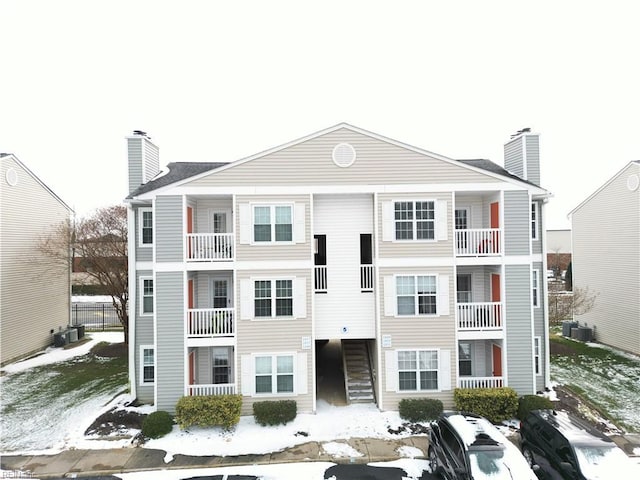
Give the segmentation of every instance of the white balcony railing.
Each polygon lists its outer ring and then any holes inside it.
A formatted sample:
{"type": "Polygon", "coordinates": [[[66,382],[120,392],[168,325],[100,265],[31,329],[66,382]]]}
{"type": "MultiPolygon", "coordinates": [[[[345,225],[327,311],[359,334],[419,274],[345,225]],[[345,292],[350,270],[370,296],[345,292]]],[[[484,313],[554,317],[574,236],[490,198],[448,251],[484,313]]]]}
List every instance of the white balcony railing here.
{"type": "Polygon", "coordinates": [[[459,377],[457,382],[459,388],[496,388],[503,387],[503,376],[497,377],[459,377]]]}
{"type": "Polygon", "coordinates": [[[361,289],[362,292],[370,292],[374,291],[374,266],[370,264],[361,265],[360,269],[361,289]]]}
{"type": "Polygon", "coordinates": [[[222,395],[228,395],[236,393],[236,384],[203,384],[197,385],[188,385],[188,396],[222,395]]]}
{"type": "Polygon", "coordinates": [[[217,309],[188,309],[187,314],[187,322],[188,336],[193,337],[218,337],[231,336],[235,335],[234,316],[234,308],[219,308],[217,309]]]}
{"type": "Polygon", "coordinates": [[[502,329],[502,302],[484,302],[482,303],[458,303],[457,308],[458,330],[465,330],[476,331],[483,330],[498,330],[502,329]]]}
{"type": "Polygon", "coordinates": [[[455,230],[455,235],[456,255],[461,256],[482,256],[499,255],[502,253],[501,244],[501,230],[498,228],[492,228],[488,229],[461,229],[455,230]]]}
{"type": "Polygon", "coordinates": [[[314,271],[314,293],[327,293],[327,266],[315,266],[314,271]]]}
{"type": "Polygon", "coordinates": [[[187,259],[198,261],[223,261],[232,260],[234,257],[233,239],[234,235],[231,233],[218,234],[210,233],[191,233],[187,235],[187,259]]]}

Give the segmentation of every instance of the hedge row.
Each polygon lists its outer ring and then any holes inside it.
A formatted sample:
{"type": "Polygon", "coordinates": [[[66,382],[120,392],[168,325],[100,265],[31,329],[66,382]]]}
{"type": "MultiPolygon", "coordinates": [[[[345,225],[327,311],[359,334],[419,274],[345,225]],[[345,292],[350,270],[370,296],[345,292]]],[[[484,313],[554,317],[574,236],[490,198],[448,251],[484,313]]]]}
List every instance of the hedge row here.
{"type": "Polygon", "coordinates": [[[434,420],[443,412],[443,404],[440,400],[425,398],[404,398],[399,403],[399,416],[403,419],[413,423],[434,420]]]}
{"type": "Polygon", "coordinates": [[[283,425],[295,419],[297,415],[297,405],[295,401],[291,400],[283,400],[279,401],[264,401],[253,403],[253,411],[255,422],[263,426],[270,425],[283,425]]]}
{"type": "Polygon", "coordinates": [[[518,396],[514,389],[507,387],[500,388],[491,388],[469,389],[456,388],[454,391],[454,402],[457,410],[476,414],[484,417],[494,423],[499,423],[504,420],[512,419],[516,416],[518,409],[518,396]]]}
{"type": "Polygon", "coordinates": [[[228,429],[234,426],[239,422],[240,418],[242,399],[242,395],[221,395],[217,396],[184,396],[177,402],[175,419],[179,426],[184,429],[194,425],[205,427],[214,426],[218,426],[228,429]]]}

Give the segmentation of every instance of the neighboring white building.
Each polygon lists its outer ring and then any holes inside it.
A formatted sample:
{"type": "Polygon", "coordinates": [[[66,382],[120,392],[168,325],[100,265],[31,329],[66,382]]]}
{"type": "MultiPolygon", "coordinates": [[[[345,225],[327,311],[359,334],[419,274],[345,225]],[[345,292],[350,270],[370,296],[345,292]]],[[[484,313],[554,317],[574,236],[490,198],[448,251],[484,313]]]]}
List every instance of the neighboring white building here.
{"type": "Polygon", "coordinates": [[[40,237],[46,233],[50,227],[70,218],[72,210],[13,154],[0,154],[0,328],[1,346],[0,363],[4,364],[26,356],[50,345],[53,341],[53,333],[68,325],[70,312],[70,270],[64,274],[59,267],[51,268],[52,259],[41,253],[37,247],[40,237]]]}
{"type": "Polygon", "coordinates": [[[598,295],[593,310],[583,315],[578,316],[574,319],[594,329],[595,340],[640,355],[640,161],[632,161],[623,168],[596,191],[570,212],[572,227],[572,274],[574,288],[586,288],[598,295]]]}
{"type": "Polygon", "coordinates": [[[128,137],[129,176],[130,348],[130,380],[134,396],[171,412],[182,395],[243,394],[243,414],[250,414],[254,400],[295,399],[300,412],[316,411],[318,363],[326,340],[342,341],[347,401],[374,402],[383,410],[395,410],[403,397],[431,397],[453,406],[453,388],[511,386],[522,395],[537,392],[549,384],[545,268],[544,208],[549,193],[540,187],[539,136],[523,130],[505,144],[505,168],[486,160],[455,160],[344,123],[233,163],[172,163],[160,174],[158,149],[142,131],[128,137]]]}

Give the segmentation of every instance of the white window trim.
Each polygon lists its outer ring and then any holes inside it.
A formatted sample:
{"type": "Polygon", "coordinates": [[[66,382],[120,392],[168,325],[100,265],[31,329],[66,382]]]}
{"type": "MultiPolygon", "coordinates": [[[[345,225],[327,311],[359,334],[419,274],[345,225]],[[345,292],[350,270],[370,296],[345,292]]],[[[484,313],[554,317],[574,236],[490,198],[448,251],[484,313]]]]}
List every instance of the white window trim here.
{"type": "Polygon", "coordinates": [[[254,320],[261,321],[284,320],[294,319],[295,317],[296,287],[295,277],[253,277],[249,280],[251,281],[252,299],[252,316],[254,320]],[[258,281],[271,281],[271,290],[272,314],[270,317],[262,316],[255,316],[255,283],[258,281]],[[280,280],[286,280],[291,281],[292,287],[292,314],[287,316],[276,316],[276,282],[280,280]]]}
{"type": "Polygon", "coordinates": [[[532,272],[532,305],[536,308],[541,308],[540,285],[540,269],[533,269],[532,272]]]}
{"type": "Polygon", "coordinates": [[[542,357],[541,353],[542,345],[541,336],[534,336],[534,367],[536,376],[542,376],[542,357]],[[535,362],[537,357],[537,363],[535,362]]]}
{"type": "Polygon", "coordinates": [[[156,362],[155,345],[139,345],[139,356],[140,360],[139,365],[139,385],[152,385],[155,383],[156,371],[156,362]],[[154,382],[144,382],[144,367],[149,365],[144,365],[144,350],[153,350],[154,354],[154,361],[153,365],[154,377],[154,382]]]}
{"type": "MultiPolygon", "coordinates": [[[[419,317],[421,318],[436,317],[440,316],[439,309],[439,277],[437,273],[422,274],[420,273],[408,273],[406,274],[394,274],[394,292],[395,316],[399,318],[408,318],[419,317]],[[432,314],[419,314],[418,296],[417,289],[414,298],[415,314],[400,314],[398,311],[398,302],[397,283],[398,277],[411,277],[412,275],[416,279],[419,277],[434,277],[435,281],[435,290],[436,312],[432,314]]],[[[416,281],[416,287],[417,285],[417,279],[416,281]]]]}
{"type": "Polygon", "coordinates": [[[250,226],[251,230],[250,237],[252,245],[288,245],[295,244],[296,236],[295,211],[295,207],[294,203],[283,203],[250,203],[251,215],[251,224],[250,226]],[[255,236],[255,207],[270,207],[270,213],[271,241],[256,241],[255,236]],[[276,207],[289,207],[291,212],[291,226],[292,232],[290,241],[277,241],[275,229],[276,223],[275,211],[276,207]]]}
{"type": "Polygon", "coordinates": [[[396,199],[391,201],[392,208],[391,209],[392,219],[391,217],[392,225],[392,241],[395,242],[405,243],[409,242],[422,243],[436,243],[438,240],[438,199],[424,199],[408,198],[406,199],[396,199]],[[417,220],[415,217],[415,204],[418,202],[433,202],[434,216],[433,223],[434,239],[417,239],[417,220]],[[413,205],[414,218],[412,219],[413,237],[412,239],[398,239],[396,232],[396,222],[399,222],[395,218],[395,203],[406,203],[411,201],[413,205]]]}
{"type": "Polygon", "coordinates": [[[144,297],[145,299],[144,290],[144,281],[149,280],[153,281],[154,280],[152,276],[140,276],[139,279],[140,282],[139,287],[139,315],[147,317],[148,316],[153,316],[155,312],[155,281],[153,286],[154,290],[153,297],[153,312],[144,312],[144,297]]]}
{"type": "Polygon", "coordinates": [[[255,353],[251,355],[252,367],[252,396],[261,398],[266,397],[288,397],[297,395],[297,356],[296,352],[288,352],[266,353],[255,353]],[[257,374],[255,370],[256,362],[256,357],[271,357],[272,365],[272,371],[271,375],[272,381],[272,392],[266,393],[256,393],[256,378],[257,374]],[[277,392],[277,357],[284,357],[286,356],[292,357],[293,361],[293,392],[277,392]]]}
{"type": "Polygon", "coordinates": [[[395,374],[397,378],[397,387],[396,392],[401,394],[425,392],[442,392],[440,380],[441,360],[440,348],[423,348],[421,349],[399,349],[395,350],[396,360],[396,370],[395,374]],[[438,385],[438,389],[421,389],[420,387],[419,368],[415,369],[416,375],[416,390],[402,390],[400,387],[400,383],[399,374],[401,370],[399,364],[399,352],[416,352],[416,367],[419,366],[419,352],[436,352],[438,365],[436,371],[436,380],[438,385]]]}
{"type": "Polygon", "coordinates": [[[154,244],[154,220],[153,209],[149,207],[138,208],[138,246],[143,248],[152,247],[154,244]],[[143,243],[143,212],[150,212],[152,216],[152,239],[151,243],[143,243]]]}
{"type": "Polygon", "coordinates": [[[459,343],[468,343],[470,348],[469,349],[470,358],[463,361],[468,361],[471,367],[471,371],[470,375],[462,375],[460,372],[460,362],[464,360],[461,359],[458,350],[458,366],[457,364],[458,372],[458,377],[474,377],[474,368],[475,348],[473,340],[460,340],[459,343]]]}
{"type": "Polygon", "coordinates": [[[531,235],[532,240],[537,241],[539,238],[538,229],[539,231],[539,206],[537,202],[532,202],[532,210],[530,213],[531,216],[532,212],[534,218],[530,219],[530,227],[532,230],[532,237],[531,235]]]}

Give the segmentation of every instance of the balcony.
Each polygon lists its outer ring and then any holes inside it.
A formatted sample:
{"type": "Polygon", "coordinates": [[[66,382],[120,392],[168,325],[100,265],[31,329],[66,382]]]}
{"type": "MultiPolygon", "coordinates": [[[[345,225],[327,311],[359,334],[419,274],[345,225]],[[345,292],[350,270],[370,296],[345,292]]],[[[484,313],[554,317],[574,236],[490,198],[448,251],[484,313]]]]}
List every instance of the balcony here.
{"type": "Polygon", "coordinates": [[[476,302],[472,303],[457,303],[457,321],[459,331],[494,331],[503,329],[502,320],[502,302],[476,302]]]}
{"type": "Polygon", "coordinates": [[[187,333],[188,337],[226,337],[235,336],[234,312],[234,308],[219,308],[213,309],[209,308],[207,309],[188,309],[187,314],[187,333]]]}
{"type": "Polygon", "coordinates": [[[487,229],[455,229],[455,236],[456,256],[496,256],[502,254],[501,237],[501,229],[497,228],[491,228],[487,229]]]}
{"type": "Polygon", "coordinates": [[[187,236],[187,261],[229,261],[234,259],[234,233],[189,233],[187,236]]]}
{"type": "Polygon", "coordinates": [[[493,377],[459,377],[457,383],[459,388],[498,388],[504,386],[503,377],[501,376],[497,376],[493,377]]]}
{"type": "Polygon", "coordinates": [[[227,395],[236,394],[236,383],[229,383],[227,384],[198,384],[188,385],[188,390],[187,394],[190,396],[198,396],[221,395],[227,395]]]}

